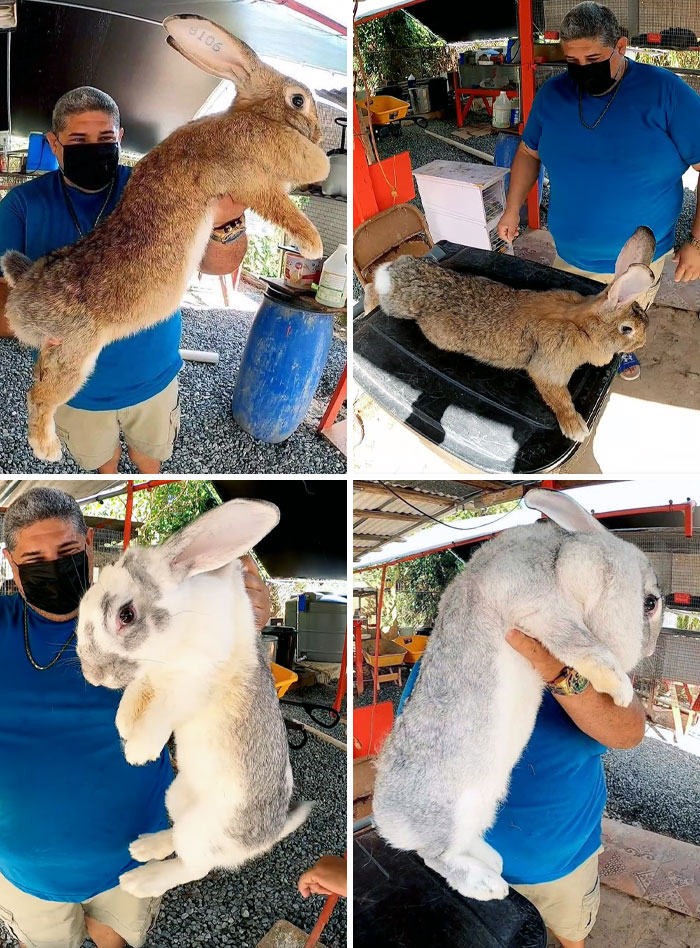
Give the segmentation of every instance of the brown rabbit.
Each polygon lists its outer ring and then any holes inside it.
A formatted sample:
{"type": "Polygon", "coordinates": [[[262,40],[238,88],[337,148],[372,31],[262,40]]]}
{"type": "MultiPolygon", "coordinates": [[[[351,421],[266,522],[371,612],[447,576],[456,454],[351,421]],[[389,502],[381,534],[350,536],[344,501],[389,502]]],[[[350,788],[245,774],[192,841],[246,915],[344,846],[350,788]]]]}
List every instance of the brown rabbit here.
{"type": "Polygon", "coordinates": [[[3,254],[0,264],[11,288],[5,314],[18,340],[40,350],[33,385],[28,396],[29,442],[37,458],[57,462],[62,454],[54,423],[54,410],[77,394],[92,370],[98,354],[106,344],[135,333],[167,318],[179,305],[190,276],[202,258],[212,229],[213,207],[218,196],[228,193],[293,236],[302,254],[312,259],[322,256],[322,244],[317,230],[288,197],[289,186],[323,181],[329,173],[329,160],[319,145],[322,137],[311,90],[262,63],[251,48],[216,24],[195,15],[169,16],[164,22],[169,44],[205,72],[234,81],[238,93],[228,111],[197,119],[176,130],[137,164],[115,210],[103,223],[73,245],[50,254],[34,263],[15,250],[3,254]]]}
{"type": "Polygon", "coordinates": [[[373,280],[383,312],[392,317],[415,319],[426,338],[443,350],[462,353],[499,368],[526,370],[546,403],[553,411],[564,435],[575,441],[583,441],[589,434],[588,426],[574,407],[567,385],[573,372],[582,364],[607,365],[616,353],[630,352],[644,345],[648,318],[639,304],[656,279],[650,267],[655,247],[654,235],[648,227],[639,227],[626,243],[618,257],[613,281],[598,295],[588,296],[565,290],[532,291],[514,289],[483,277],[463,275],[423,258],[404,256],[377,269],[373,280]]]}

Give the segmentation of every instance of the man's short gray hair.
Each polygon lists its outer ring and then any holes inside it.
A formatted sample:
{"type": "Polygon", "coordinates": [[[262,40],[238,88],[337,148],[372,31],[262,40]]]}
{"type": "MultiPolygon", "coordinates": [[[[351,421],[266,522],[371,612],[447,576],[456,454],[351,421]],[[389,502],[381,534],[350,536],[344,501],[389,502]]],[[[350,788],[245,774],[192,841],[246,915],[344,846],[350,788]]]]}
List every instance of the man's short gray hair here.
{"type": "Polygon", "coordinates": [[[17,545],[19,532],[30,525],[48,519],[60,519],[68,521],[80,535],[85,536],[87,532],[87,527],[79,505],[73,497],[58,489],[43,487],[39,487],[27,491],[10,504],[5,515],[3,525],[3,539],[10,553],[14,551],[17,545]]]}
{"type": "Polygon", "coordinates": [[[565,42],[580,39],[597,39],[605,47],[614,47],[622,35],[622,31],[615,15],[607,6],[594,2],[582,2],[570,10],[563,18],[559,30],[560,40],[565,42]]]}
{"type": "Polygon", "coordinates": [[[114,99],[106,93],[94,87],[88,86],[81,86],[66,93],[56,102],[52,116],[52,131],[57,134],[65,129],[67,118],[71,115],[92,111],[106,112],[112,119],[116,129],[120,128],[120,116],[118,107],[114,99]]]}

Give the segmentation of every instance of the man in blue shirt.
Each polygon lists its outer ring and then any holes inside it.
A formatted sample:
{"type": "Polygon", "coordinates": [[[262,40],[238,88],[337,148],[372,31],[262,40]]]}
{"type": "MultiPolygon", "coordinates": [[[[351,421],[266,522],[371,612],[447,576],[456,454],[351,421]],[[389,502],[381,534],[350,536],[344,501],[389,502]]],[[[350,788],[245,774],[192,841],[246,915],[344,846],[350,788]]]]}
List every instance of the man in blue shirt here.
{"type": "MultiPolygon", "coordinates": [[[[518,233],[519,211],[544,162],[551,184],[548,225],[556,247],[555,267],[607,282],[612,278],[616,258],[626,241],[639,225],[649,226],[656,237],[656,255],[652,266],[658,282],[647,297],[647,306],[652,303],[666,258],[673,252],[675,229],[683,202],[683,175],[690,166],[700,171],[700,97],[682,78],[663,68],[632,61],[624,55],[627,42],[612,11],[596,2],[583,2],[568,12],[561,23],[560,37],[568,66],[567,73],[547,80],[536,95],[512,169],[507,205],[498,227],[501,238],[511,241],[518,233]]],[[[690,239],[674,256],[676,282],[700,278],[700,209],[698,205],[690,239]]],[[[632,352],[623,356],[619,370],[625,380],[640,377],[639,361],[632,352]]]]}
{"type": "MultiPolygon", "coordinates": [[[[0,910],[0,920],[12,930],[23,948],[80,948],[87,932],[98,948],[141,947],[158,912],[160,899],[137,899],[120,889],[119,874],[137,866],[127,848],[140,833],[159,831],[169,826],[163,796],[174,775],[166,747],[158,760],[141,767],[130,766],[125,760],[114,721],[121,692],[87,684],[75,654],[75,628],[79,599],[92,578],[93,538],[74,499],[57,489],[39,488],[26,492],[10,505],[4,520],[5,557],[11,567],[19,594],[0,597],[0,910]]],[[[259,627],[266,624],[270,601],[259,576],[248,560],[244,577],[259,627]]]]}
{"type": "MultiPolygon", "coordinates": [[[[606,792],[601,757],[608,747],[633,748],[644,738],[645,712],[637,697],[628,708],[618,708],[609,696],[597,692],[571,669],[565,669],[539,642],[514,629],[506,637],[509,644],[528,659],[547,684],[532,735],[512,773],[507,797],[484,839],[503,857],[503,878],[537,907],[549,929],[565,948],[582,948],[595,922],[599,903],[598,855],[601,848],[601,821],[606,799],[606,792]]],[[[419,674],[419,662],[409,677],[399,708],[400,713],[419,674]]]]}
{"type": "MultiPolygon", "coordinates": [[[[83,469],[116,474],[121,455],[120,432],[124,435],[130,457],[141,473],[159,473],[161,462],[170,458],[179,427],[180,413],[177,375],[182,364],[180,355],[181,315],[179,309],[168,319],[134,335],[107,345],[100,353],[94,371],[72,400],[58,409],[55,417],[57,432],[63,444],[83,469]]],[[[35,260],[54,250],[74,243],[113,211],[131,174],[131,168],[119,164],[119,144],[123,136],[118,107],[108,94],[87,85],[64,94],[55,105],[48,142],[61,168],[14,188],[0,203],[0,254],[12,248],[35,260]]],[[[215,227],[242,215],[244,208],[225,196],[214,211],[215,227]]],[[[233,272],[241,261],[246,247],[245,237],[228,250],[228,266],[210,272],[233,272]]],[[[222,253],[222,243],[211,241],[201,267],[207,273],[207,256],[222,253]]]]}

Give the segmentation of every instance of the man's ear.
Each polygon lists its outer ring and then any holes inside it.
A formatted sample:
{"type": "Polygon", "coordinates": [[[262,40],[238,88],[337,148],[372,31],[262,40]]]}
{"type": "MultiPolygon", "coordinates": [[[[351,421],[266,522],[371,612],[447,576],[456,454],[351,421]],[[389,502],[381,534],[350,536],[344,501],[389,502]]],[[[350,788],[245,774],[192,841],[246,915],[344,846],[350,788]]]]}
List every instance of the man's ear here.
{"type": "Polygon", "coordinates": [[[94,572],[94,528],[90,527],[87,531],[86,536],[86,551],[88,562],[88,566],[89,584],[92,584],[94,572]]]}
{"type": "Polygon", "coordinates": [[[117,138],[118,143],[121,143],[123,137],[124,131],[123,127],[122,126],[119,130],[117,138]]]}
{"type": "Polygon", "coordinates": [[[23,594],[23,591],[19,575],[17,566],[12,556],[7,548],[4,548],[2,552],[5,558],[10,565],[12,572],[14,581],[21,593],[23,594]]]}
{"type": "Polygon", "coordinates": [[[57,137],[53,131],[46,132],[46,138],[49,144],[49,146],[56,159],[59,160],[59,154],[58,150],[62,147],[59,142],[57,137]]]}

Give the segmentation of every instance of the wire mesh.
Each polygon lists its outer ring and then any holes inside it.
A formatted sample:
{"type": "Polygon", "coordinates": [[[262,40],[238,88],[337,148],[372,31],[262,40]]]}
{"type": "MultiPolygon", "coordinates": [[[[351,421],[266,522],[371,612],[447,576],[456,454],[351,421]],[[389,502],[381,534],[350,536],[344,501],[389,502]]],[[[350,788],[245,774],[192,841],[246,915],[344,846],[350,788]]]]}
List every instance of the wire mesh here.
{"type": "Polygon", "coordinates": [[[335,251],[339,244],[346,244],[347,222],[347,202],[340,198],[333,198],[316,195],[309,195],[309,203],[304,208],[304,213],[319,231],[323,245],[324,255],[328,256],[335,251]]]}
{"type": "MultiPolygon", "coordinates": [[[[576,5],[572,0],[544,0],[545,30],[558,31],[564,16],[576,5]]],[[[630,4],[629,0],[605,0],[605,5],[614,13],[622,30],[627,33],[629,29],[629,22],[630,4]]],[[[640,4],[645,1],[640,0],[640,4]]]]}
{"type": "MultiPolygon", "coordinates": [[[[115,562],[121,556],[123,540],[123,530],[110,528],[95,529],[93,542],[94,558],[94,579],[99,575],[99,570],[105,566],[115,562]]],[[[0,561],[0,595],[13,595],[17,590],[9,564],[3,555],[0,561]]],[[[4,514],[0,512],[0,536],[2,532],[2,526],[4,518],[4,514]]]]}

